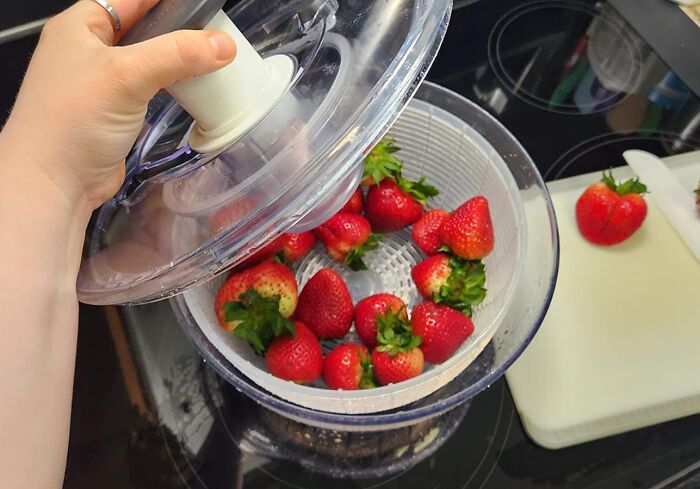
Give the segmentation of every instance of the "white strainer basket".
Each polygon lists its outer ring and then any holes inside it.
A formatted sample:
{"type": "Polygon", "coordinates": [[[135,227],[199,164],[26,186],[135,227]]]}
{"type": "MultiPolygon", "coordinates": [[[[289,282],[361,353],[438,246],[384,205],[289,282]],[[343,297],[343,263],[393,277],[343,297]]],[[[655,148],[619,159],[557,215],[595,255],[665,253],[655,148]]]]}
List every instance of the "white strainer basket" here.
{"type": "MultiPolygon", "coordinates": [[[[299,385],[274,377],[266,371],[264,358],[255,355],[248,344],[220,328],[214,310],[214,299],[217,291],[225,279],[223,275],[202,286],[187,290],[183,296],[185,306],[207,340],[236,370],[267,391],[289,402],[320,411],[342,414],[365,414],[391,410],[419,400],[444,386],[457,376],[482,352],[497,330],[511,302],[523,269],[527,235],[520,193],[511,173],[501,157],[484,138],[463,121],[442,109],[420,100],[413,100],[388,133],[401,148],[399,156],[404,163],[404,175],[414,180],[425,174],[429,183],[438,187],[442,193],[429,206],[451,210],[475,195],[485,195],[489,200],[495,235],[495,249],[486,259],[488,292],[485,302],[474,310],[475,332],[450,359],[439,365],[426,364],[424,374],[405,382],[369,390],[353,391],[336,391],[325,388],[321,381],[314,385],[299,385]]],[[[412,310],[422,300],[411,279],[411,268],[425,258],[411,240],[410,229],[385,235],[378,250],[369,253],[366,259],[369,271],[352,272],[330,259],[320,245],[295,268],[300,290],[320,268],[331,267],[338,271],[347,282],[355,302],[365,297],[381,292],[392,293],[402,298],[412,310]]],[[[323,348],[326,353],[339,343],[326,341],[323,348]]],[[[342,342],[356,340],[353,330],[342,342]]]]}

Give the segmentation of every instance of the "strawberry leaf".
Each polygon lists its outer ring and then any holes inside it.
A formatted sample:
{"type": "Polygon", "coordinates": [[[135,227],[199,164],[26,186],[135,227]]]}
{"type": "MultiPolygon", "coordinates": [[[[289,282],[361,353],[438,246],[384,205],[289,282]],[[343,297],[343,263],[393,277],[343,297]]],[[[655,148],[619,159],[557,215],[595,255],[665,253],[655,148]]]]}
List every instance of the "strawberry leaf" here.
{"type": "Polygon", "coordinates": [[[359,352],[361,368],[362,368],[362,373],[359,385],[360,389],[368,389],[377,387],[374,375],[374,369],[369,355],[359,352]]]}
{"type": "Polygon", "coordinates": [[[377,332],[378,351],[383,352],[387,352],[392,357],[404,352],[409,352],[421,345],[422,339],[418,336],[414,335],[410,324],[404,317],[404,308],[402,307],[395,314],[392,308],[388,309],[385,314],[377,314],[376,318],[377,332]]]}
{"type": "Polygon", "coordinates": [[[631,194],[643,194],[647,192],[647,186],[640,182],[638,178],[634,179],[630,179],[622,183],[616,183],[616,182],[612,174],[612,170],[608,170],[608,173],[604,172],[602,180],[610,190],[612,190],[621,196],[631,194]]]}
{"type": "Polygon", "coordinates": [[[240,302],[228,302],[223,305],[224,315],[227,322],[237,322],[234,332],[238,337],[249,342],[256,354],[261,355],[266,351],[272,341],[279,336],[286,335],[295,336],[295,329],[293,323],[281,315],[279,311],[280,296],[269,298],[261,296],[255,289],[251,289],[240,296],[240,302]]]}
{"type": "Polygon", "coordinates": [[[472,261],[464,260],[458,257],[452,256],[449,263],[452,270],[446,282],[433,297],[434,302],[446,305],[460,311],[471,318],[473,311],[473,307],[482,303],[486,296],[486,290],[485,285],[486,279],[485,266],[480,260],[472,261]]]}
{"type": "Polygon", "coordinates": [[[371,180],[372,184],[378,185],[384,178],[398,178],[401,176],[402,164],[400,160],[393,155],[401,149],[395,144],[395,140],[386,138],[377,144],[364,161],[364,171],[363,180],[371,180]]]}
{"type": "Polygon", "coordinates": [[[436,197],[439,193],[438,189],[435,187],[425,183],[425,177],[422,177],[416,182],[411,181],[401,177],[396,181],[402,191],[408,194],[421,204],[425,204],[429,198],[436,197]]]}
{"type": "Polygon", "coordinates": [[[344,260],[345,264],[349,266],[353,271],[367,270],[367,267],[362,258],[367,252],[378,248],[382,235],[377,233],[371,233],[366,242],[353,248],[346,256],[344,260]]]}

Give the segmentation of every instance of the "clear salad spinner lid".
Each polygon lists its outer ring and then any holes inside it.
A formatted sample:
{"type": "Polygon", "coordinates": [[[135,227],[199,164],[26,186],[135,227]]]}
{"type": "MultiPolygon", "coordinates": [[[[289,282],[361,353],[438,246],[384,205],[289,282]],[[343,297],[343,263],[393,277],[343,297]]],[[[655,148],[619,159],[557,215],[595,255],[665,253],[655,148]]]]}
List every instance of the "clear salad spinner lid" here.
{"type": "Polygon", "coordinates": [[[343,206],[361,180],[363,158],[403,110],[426,74],[444,36],[452,6],[451,0],[302,0],[298,1],[246,0],[227,14],[219,10],[224,0],[163,0],[123,41],[130,44],[179,28],[223,29],[237,39],[238,55],[230,66],[214,74],[177,84],[152,101],[145,126],[127,160],[127,178],[119,193],[93,216],[77,286],[81,301],[94,304],[144,303],[165,298],[208,280],[249,257],[281,233],[308,231],[328,219],[343,206]]]}

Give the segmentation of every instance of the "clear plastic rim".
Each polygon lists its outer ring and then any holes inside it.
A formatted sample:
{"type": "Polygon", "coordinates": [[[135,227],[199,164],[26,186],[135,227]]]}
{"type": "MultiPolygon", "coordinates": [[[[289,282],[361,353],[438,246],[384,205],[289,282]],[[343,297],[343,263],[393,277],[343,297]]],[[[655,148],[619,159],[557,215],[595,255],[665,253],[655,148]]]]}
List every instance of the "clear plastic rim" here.
{"type": "Polygon", "coordinates": [[[422,99],[421,95],[439,94],[453,99],[455,104],[461,104],[469,111],[478,114],[482,121],[495,131],[507,137],[508,141],[519,153],[528,164],[536,186],[541,189],[549,222],[549,230],[552,248],[552,259],[549,286],[544,296],[540,311],[523,341],[492,371],[464,389],[446,398],[429,405],[412,408],[410,404],[395,412],[351,415],[329,413],[302,407],[279,398],[261,389],[241,376],[234,375],[227,369],[228,362],[223,355],[210,344],[202,332],[197,328],[182,296],[175,297],[172,301],[173,309],[187,335],[192,339],[197,349],[222,377],[243,393],[278,413],[296,420],[323,427],[351,429],[384,429],[389,426],[394,426],[412,423],[441,414],[467,401],[499,379],[528,346],[537,332],[551,303],[557,279],[559,264],[559,237],[555,212],[549,193],[543,180],[532,159],[525,150],[502,124],[471,101],[449,90],[426,81],[415,97],[422,99]]]}

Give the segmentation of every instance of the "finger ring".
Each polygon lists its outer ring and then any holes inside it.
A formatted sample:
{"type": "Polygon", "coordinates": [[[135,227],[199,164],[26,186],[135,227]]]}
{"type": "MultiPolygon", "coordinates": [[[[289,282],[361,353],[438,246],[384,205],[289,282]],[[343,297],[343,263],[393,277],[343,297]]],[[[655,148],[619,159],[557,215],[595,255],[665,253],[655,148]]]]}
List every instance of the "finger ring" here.
{"type": "Polygon", "coordinates": [[[121,20],[118,14],[112,5],[106,0],[94,0],[97,4],[104,8],[110,15],[113,21],[115,33],[119,33],[122,28],[121,20]]]}

